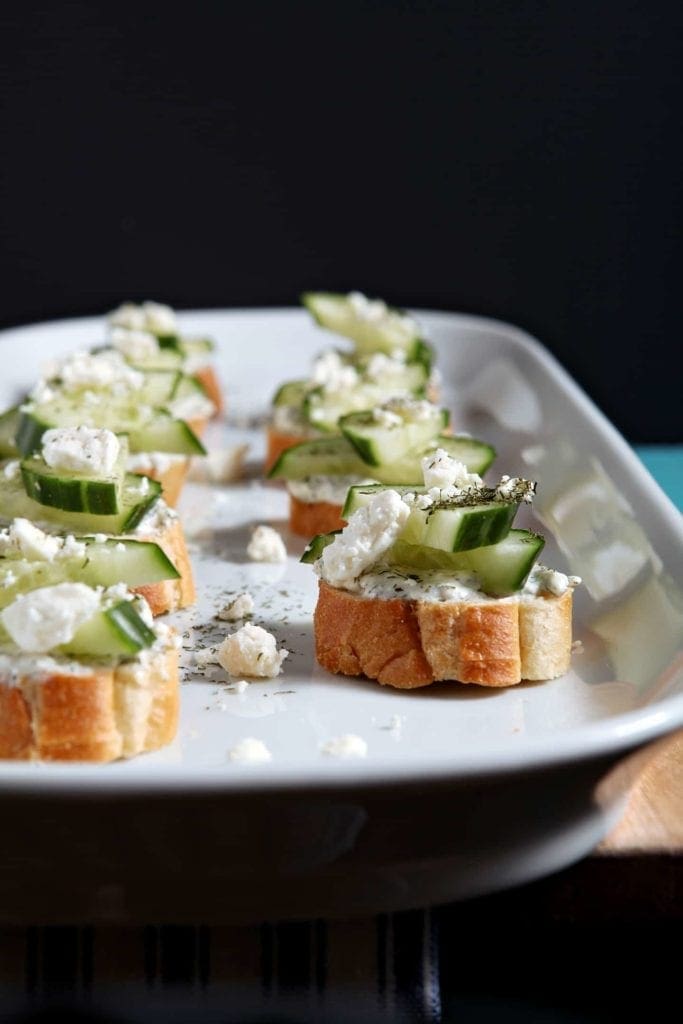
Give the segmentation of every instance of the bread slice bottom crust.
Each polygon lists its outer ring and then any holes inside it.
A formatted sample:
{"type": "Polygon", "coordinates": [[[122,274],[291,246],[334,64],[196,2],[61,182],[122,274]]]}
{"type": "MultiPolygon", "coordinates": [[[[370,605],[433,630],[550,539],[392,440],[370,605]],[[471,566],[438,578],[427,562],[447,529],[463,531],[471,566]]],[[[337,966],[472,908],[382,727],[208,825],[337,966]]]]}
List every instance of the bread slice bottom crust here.
{"type": "Polygon", "coordinates": [[[175,518],[160,532],[153,532],[148,535],[136,534],[136,539],[152,541],[158,543],[181,575],[176,579],[166,580],[131,588],[134,592],[139,594],[147,600],[154,616],[178,610],[194,603],[196,596],[196,592],[191,564],[180,519],[175,518]]]}
{"type": "Polygon", "coordinates": [[[309,539],[315,535],[342,529],[346,522],[341,518],[342,505],[325,502],[304,502],[290,494],[290,513],[289,526],[292,532],[309,539]]]}
{"type": "Polygon", "coordinates": [[[518,601],[507,599],[472,602],[463,601],[435,602],[372,598],[333,588],[321,580],[314,618],[316,657],[321,666],[334,674],[363,675],[389,686],[408,690],[444,680],[494,687],[512,686],[524,680],[553,679],[569,670],[571,648],[572,590],[559,597],[544,594],[518,601]]]}
{"type": "Polygon", "coordinates": [[[19,760],[73,761],[104,762],[158,749],[173,740],[177,729],[179,704],[178,649],[170,636],[165,646],[142,663],[140,659],[114,667],[94,666],[89,674],[70,674],[67,669],[43,677],[29,676],[16,680],[0,679],[0,758],[19,760]]]}
{"type": "Polygon", "coordinates": [[[264,465],[264,471],[267,473],[273,466],[283,452],[297,445],[310,439],[306,434],[298,434],[281,432],[269,425],[266,431],[266,453],[264,465]]]}
{"type": "Polygon", "coordinates": [[[215,370],[212,366],[208,365],[196,370],[193,375],[196,380],[202,385],[208,397],[213,403],[216,409],[215,416],[219,416],[224,411],[224,403],[221,385],[215,370]]]}

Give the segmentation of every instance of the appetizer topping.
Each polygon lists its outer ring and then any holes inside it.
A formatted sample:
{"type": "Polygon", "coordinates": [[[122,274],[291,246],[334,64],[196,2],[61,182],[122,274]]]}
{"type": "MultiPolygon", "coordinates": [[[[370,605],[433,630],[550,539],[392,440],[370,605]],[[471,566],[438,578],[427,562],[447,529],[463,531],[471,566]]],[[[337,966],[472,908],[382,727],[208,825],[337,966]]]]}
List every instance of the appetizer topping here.
{"type": "Polygon", "coordinates": [[[321,748],[321,752],[328,756],[343,758],[362,758],[367,755],[368,745],[366,741],[360,736],[353,734],[346,734],[341,736],[333,738],[324,743],[321,748]]]}
{"type": "Polygon", "coordinates": [[[51,562],[60,557],[83,557],[87,546],[70,535],[63,538],[46,534],[25,518],[16,518],[8,528],[0,531],[0,556],[11,555],[22,557],[29,561],[42,561],[51,562]]]}
{"type": "Polygon", "coordinates": [[[295,480],[287,481],[287,488],[290,494],[302,502],[311,503],[322,502],[339,505],[343,504],[349,489],[353,486],[371,482],[367,479],[353,475],[328,476],[324,475],[314,475],[302,480],[295,480]]]}
{"type": "Polygon", "coordinates": [[[157,335],[167,335],[177,333],[177,324],[175,312],[170,306],[151,301],[147,301],[140,304],[124,303],[109,314],[109,322],[112,327],[119,327],[137,331],[148,331],[157,335]]]}
{"type": "Polygon", "coordinates": [[[388,381],[393,377],[399,377],[404,374],[406,363],[405,355],[400,350],[396,350],[389,355],[379,352],[372,354],[364,365],[363,370],[366,379],[377,383],[388,381]]]}
{"type": "Polygon", "coordinates": [[[159,351],[159,345],[157,337],[148,331],[140,330],[133,330],[120,327],[113,327],[110,333],[110,341],[113,347],[126,359],[134,363],[141,363],[155,357],[159,351]]]}
{"type": "Polygon", "coordinates": [[[243,592],[238,595],[218,612],[218,618],[225,621],[235,621],[243,619],[251,615],[254,610],[254,601],[251,595],[247,592],[243,592]]]}
{"type": "Polygon", "coordinates": [[[19,460],[11,460],[3,467],[2,474],[6,480],[13,480],[18,478],[20,474],[20,464],[19,460]]]}
{"type": "MultiPolygon", "coordinates": [[[[71,392],[89,388],[114,388],[116,393],[122,393],[128,390],[139,390],[144,382],[144,375],[128,365],[118,351],[105,350],[97,353],[77,352],[60,364],[56,372],[64,391],[71,392]]],[[[39,395],[40,386],[30,395],[35,402],[49,402],[55,393],[48,394],[49,388],[45,387],[39,395]]]]}
{"type": "Polygon", "coordinates": [[[439,408],[425,399],[419,399],[408,397],[398,396],[390,399],[382,405],[381,409],[395,414],[405,423],[413,423],[427,420],[433,417],[439,408]]]}
{"type": "Polygon", "coordinates": [[[404,422],[401,416],[387,408],[379,406],[373,409],[372,414],[372,418],[375,423],[381,426],[386,427],[401,426],[404,422]]]}
{"type": "Polygon", "coordinates": [[[379,326],[401,326],[407,333],[418,334],[419,329],[415,321],[410,317],[395,310],[390,309],[382,299],[369,300],[362,292],[354,291],[348,294],[348,303],[355,316],[360,320],[379,326]]]}
{"type": "Polygon", "coordinates": [[[199,392],[195,392],[176,399],[167,404],[166,407],[173,417],[184,420],[204,419],[209,418],[215,413],[215,407],[213,403],[206,395],[199,392]]]}
{"type": "Polygon", "coordinates": [[[425,486],[430,488],[434,487],[440,489],[453,488],[461,490],[471,486],[482,486],[482,479],[477,473],[469,473],[465,464],[449,456],[443,448],[437,448],[434,452],[430,453],[421,460],[425,486]]]}
{"type": "Polygon", "coordinates": [[[45,653],[72,640],[80,626],[90,619],[100,606],[100,593],[82,583],[61,583],[54,586],[37,589],[21,596],[0,613],[2,624],[13,641],[23,652],[45,653]]]}
{"type": "Polygon", "coordinates": [[[475,574],[466,569],[445,571],[431,570],[404,569],[398,566],[389,566],[384,568],[377,566],[375,570],[363,574],[358,581],[358,589],[364,596],[388,599],[401,598],[407,600],[418,600],[434,602],[476,600],[482,597],[480,584],[475,574]]]}
{"type": "Polygon", "coordinates": [[[50,468],[89,475],[106,475],[111,474],[120,452],[120,443],[116,435],[106,428],[74,427],[48,429],[42,436],[42,456],[50,468]]]}
{"type": "Polygon", "coordinates": [[[152,471],[161,475],[167,472],[176,464],[187,461],[187,456],[185,455],[163,452],[142,452],[130,455],[127,460],[126,464],[128,472],[138,473],[146,471],[152,471]]]}
{"type": "Polygon", "coordinates": [[[247,555],[252,561],[278,563],[286,561],[287,555],[286,547],[279,533],[271,527],[264,525],[259,525],[253,532],[247,548],[247,555]]]}
{"type": "Polygon", "coordinates": [[[251,737],[247,737],[238,742],[237,745],[230,750],[229,755],[230,760],[233,761],[248,764],[262,764],[272,761],[272,755],[268,748],[261,740],[251,737]]]}
{"type": "Polygon", "coordinates": [[[536,565],[532,571],[524,588],[525,593],[535,595],[544,591],[561,597],[568,589],[572,589],[581,584],[581,577],[566,574],[546,567],[542,565],[536,565]]]}
{"type": "Polygon", "coordinates": [[[261,627],[248,623],[236,632],[226,637],[219,647],[217,654],[219,664],[231,675],[270,678],[277,676],[282,670],[282,664],[290,652],[284,649],[277,650],[277,642],[273,635],[261,627]]]}
{"type": "Polygon", "coordinates": [[[240,444],[223,449],[212,451],[205,456],[199,457],[193,460],[190,472],[190,479],[204,482],[217,483],[229,483],[243,477],[245,456],[249,449],[249,444],[240,444]]]}
{"type": "Polygon", "coordinates": [[[335,350],[329,350],[318,356],[314,362],[311,377],[311,382],[314,387],[322,387],[326,393],[335,393],[352,388],[359,382],[359,376],[357,370],[335,350]]]}
{"type": "Polygon", "coordinates": [[[316,564],[316,570],[330,585],[349,589],[355,588],[357,579],[363,571],[380,559],[398,537],[407,521],[410,511],[408,506],[394,490],[385,490],[373,495],[369,503],[354,514],[348,524],[323,551],[320,559],[316,564]]]}

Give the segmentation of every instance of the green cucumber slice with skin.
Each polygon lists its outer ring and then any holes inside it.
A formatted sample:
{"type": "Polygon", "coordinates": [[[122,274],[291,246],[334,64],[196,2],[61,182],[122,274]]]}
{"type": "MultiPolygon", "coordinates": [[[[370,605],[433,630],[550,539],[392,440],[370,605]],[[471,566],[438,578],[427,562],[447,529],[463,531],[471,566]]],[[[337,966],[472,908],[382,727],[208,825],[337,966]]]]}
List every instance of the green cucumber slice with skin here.
{"type": "Polygon", "coordinates": [[[384,426],[377,422],[371,410],[345,415],[339,421],[340,431],[352,444],[364,462],[372,466],[395,464],[408,453],[418,448],[422,449],[448,426],[449,418],[448,410],[436,408],[426,419],[414,421],[404,420],[401,425],[384,426]]]}
{"type": "MultiPolygon", "coordinates": [[[[427,572],[431,570],[456,573],[463,572],[476,574],[483,592],[491,597],[505,597],[518,592],[524,585],[545,543],[544,537],[524,530],[510,530],[506,538],[494,545],[456,553],[437,550],[399,540],[383,555],[382,563],[427,572]]],[[[335,539],[334,533],[315,536],[301,558],[302,562],[311,563],[317,561],[325,547],[335,539]]]]}
{"type": "Polygon", "coordinates": [[[16,443],[16,434],[18,427],[20,414],[18,405],[5,411],[0,417],[0,458],[7,458],[16,457],[19,453],[16,443]]]}
{"type": "Polygon", "coordinates": [[[389,354],[397,350],[404,352],[408,358],[412,358],[421,351],[420,344],[422,340],[416,330],[413,322],[398,310],[388,307],[388,312],[394,315],[375,321],[366,320],[356,314],[347,295],[337,293],[309,292],[302,295],[302,302],[320,326],[352,340],[359,352],[382,352],[389,354]]]}
{"type": "Polygon", "coordinates": [[[273,406],[290,406],[301,407],[303,403],[309,388],[307,380],[293,380],[286,382],[279,387],[273,398],[272,403],[273,406]]]}
{"type": "Polygon", "coordinates": [[[38,588],[64,582],[82,582],[88,585],[109,587],[121,582],[132,588],[179,577],[179,573],[163,550],[153,542],[114,538],[100,541],[84,537],[86,548],[85,556],[58,557],[51,562],[29,561],[20,557],[0,557],[0,608],[8,606],[19,595],[38,588]]]}
{"type": "Polygon", "coordinates": [[[97,476],[67,472],[50,467],[40,455],[21,461],[20,468],[25,490],[28,496],[40,504],[68,511],[84,512],[101,515],[115,514],[120,511],[120,500],[128,453],[128,446],[124,441],[112,473],[105,476],[97,476]]]}
{"type": "Polygon", "coordinates": [[[109,515],[96,515],[91,513],[67,511],[39,504],[26,494],[21,478],[9,479],[1,478],[0,495],[0,520],[9,521],[18,517],[26,518],[38,525],[45,524],[56,526],[64,532],[79,534],[99,533],[116,535],[132,531],[140,522],[161,496],[161,483],[136,474],[125,474],[121,492],[119,513],[109,515]]]}
{"type": "Polygon", "coordinates": [[[447,435],[440,435],[423,450],[409,453],[394,464],[372,467],[362,460],[353,446],[345,437],[332,437],[303,442],[284,451],[267,475],[271,478],[301,480],[311,476],[370,476],[384,484],[415,484],[418,488],[423,482],[421,460],[425,455],[439,447],[447,451],[449,455],[465,464],[469,472],[483,473],[495,459],[495,448],[473,438],[447,435]]]}
{"type": "Polygon", "coordinates": [[[312,564],[318,560],[321,555],[324,548],[330,544],[341,531],[337,530],[326,534],[319,534],[313,537],[302,554],[299,562],[312,564]]]}
{"type": "Polygon", "coordinates": [[[135,609],[134,602],[127,600],[123,600],[96,613],[78,629],[70,641],[55,649],[60,653],[82,657],[105,658],[130,657],[153,645],[156,640],[156,635],[144,622],[135,609]]]}
{"type": "MultiPolygon", "coordinates": [[[[480,488],[482,500],[478,503],[474,497],[464,497],[462,501],[446,501],[425,510],[413,509],[400,540],[450,552],[462,551],[495,544],[505,538],[509,533],[520,502],[497,499],[494,488],[480,488]]],[[[354,512],[368,504],[375,493],[388,489],[381,485],[358,485],[350,488],[341,516],[347,520],[354,512]]],[[[427,487],[403,487],[390,488],[401,494],[427,494],[427,487]]]]}
{"type": "Polygon", "coordinates": [[[21,407],[16,441],[19,451],[26,456],[39,450],[43,433],[51,427],[75,427],[80,426],[103,427],[127,436],[130,451],[134,453],[149,451],[156,451],[181,454],[206,454],[205,448],[185,421],[176,419],[166,412],[129,398],[122,401],[107,398],[94,402],[84,402],[82,396],[60,395],[51,401],[40,404],[30,403],[21,407]]]}
{"type": "Polygon", "coordinates": [[[501,542],[492,545],[459,552],[448,552],[404,542],[399,539],[383,556],[385,563],[424,570],[432,570],[475,573],[478,578],[482,591],[488,595],[496,597],[509,596],[519,591],[524,585],[545,543],[544,538],[529,531],[512,529],[501,542]]]}

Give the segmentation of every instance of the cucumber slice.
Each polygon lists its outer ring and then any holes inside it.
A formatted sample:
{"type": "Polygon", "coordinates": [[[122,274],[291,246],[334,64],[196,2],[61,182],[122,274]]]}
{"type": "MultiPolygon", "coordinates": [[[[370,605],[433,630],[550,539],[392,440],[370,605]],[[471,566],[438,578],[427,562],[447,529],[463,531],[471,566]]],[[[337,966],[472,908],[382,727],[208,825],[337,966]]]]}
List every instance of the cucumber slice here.
{"type": "Polygon", "coordinates": [[[302,295],[302,302],[320,326],[354,341],[359,352],[382,352],[389,354],[397,350],[405,352],[408,358],[412,358],[419,353],[421,340],[415,322],[398,310],[388,307],[385,315],[375,320],[366,319],[358,315],[348,295],[334,293],[313,292],[302,295]]]}
{"type": "Polygon", "coordinates": [[[82,474],[69,473],[50,467],[40,455],[21,461],[21,472],[25,490],[28,496],[40,504],[65,510],[103,515],[114,514],[120,511],[120,500],[129,446],[123,442],[113,473],[100,477],[82,474]]]}
{"type": "Polygon", "coordinates": [[[492,596],[507,596],[520,590],[526,581],[545,543],[544,538],[525,530],[510,530],[505,539],[493,545],[455,553],[435,549],[398,540],[384,555],[386,563],[425,570],[464,571],[475,573],[484,592],[492,596]]]}
{"type": "Polygon", "coordinates": [[[101,542],[85,538],[86,552],[84,557],[60,557],[50,562],[30,561],[17,557],[5,557],[0,560],[0,608],[5,607],[21,594],[46,586],[68,581],[81,582],[91,586],[110,586],[123,582],[129,587],[136,587],[179,577],[179,573],[162,549],[156,543],[114,538],[101,542]]]}
{"type": "Polygon", "coordinates": [[[441,447],[453,457],[464,463],[470,472],[483,473],[490,465],[495,457],[495,450],[491,446],[473,438],[441,435],[422,451],[409,453],[395,463],[370,468],[360,457],[349,441],[344,437],[321,438],[296,445],[282,453],[267,475],[272,478],[298,480],[313,476],[331,476],[344,475],[371,476],[386,484],[414,484],[418,487],[422,485],[423,479],[421,460],[427,453],[441,447]]]}
{"type": "Polygon", "coordinates": [[[91,402],[83,402],[83,396],[60,395],[50,401],[41,404],[33,403],[21,407],[16,441],[21,454],[28,455],[39,449],[42,434],[51,427],[81,426],[105,427],[119,434],[127,434],[130,452],[159,451],[181,454],[206,454],[206,450],[192,430],[184,421],[175,419],[165,411],[153,408],[144,402],[128,399],[118,400],[110,396],[91,402]]]}
{"type": "Polygon", "coordinates": [[[371,466],[378,466],[396,463],[408,453],[418,448],[422,449],[437,435],[448,426],[449,414],[447,410],[434,407],[433,412],[423,420],[410,421],[406,419],[400,424],[385,426],[377,422],[372,410],[344,415],[339,422],[340,431],[352,444],[362,459],[371,466]]]}
{"type": "Polygon", "coordinates": [[[122,486],[119,512],[111,515],[96,515],[91,513],[67,511],[39,504],[27,495],[20,478],[9,480],[2,479],[0,490],[0,520],[9,521],[18,517],[26,518],[37,524],[50,524],[65,532],[72,532],[77,534],[100,533],[115,535],[131,531],[137,526],[161,495],[161,484],[157,481],[134,474],[126,474],[122,486]]]}
{"type": "Polygon", "coordinates": [[[69,655],[99,658],[111,658],[133,656],[143,649],[151,647],[156,639],[155,633],[146,625],[137,612],[132,601],[123,600],[109,608],[96,613],[77,630],[72,640],[56,649],[60,652],[69,655]]]}
{"type": "Polygon", "coordinates": [[[273,398],[272,403],[273,406],[290,406],[301,407],[308,391],[308,382],[304,380],[295,380],[286,382],[278,389],[273,398]]]}
{"type": "Polygon", "coordinates": [[[306,563],[313,563],[317,561],[325,547],[328,546],[341,531],[337,530],[326,534],[319,534],[313,537],[302,554],[299,562],[306,563]]]}
{"type": "Polygon", "coordinates": [[[16,434],[18,427],[20,413],[18,405],[9,409],[0,416],[0,458],[7,458],[16,457],[19,453],[16,443],[16,434]]]}

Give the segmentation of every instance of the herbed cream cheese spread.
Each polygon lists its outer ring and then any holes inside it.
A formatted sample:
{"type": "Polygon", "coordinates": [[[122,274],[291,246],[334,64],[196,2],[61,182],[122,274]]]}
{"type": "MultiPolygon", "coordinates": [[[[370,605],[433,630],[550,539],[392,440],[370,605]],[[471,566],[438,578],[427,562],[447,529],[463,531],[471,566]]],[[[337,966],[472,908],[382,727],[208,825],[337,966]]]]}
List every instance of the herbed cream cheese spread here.
{"type": "Polygon", "coordinates": [[[352,475],[329,476],[323,475],[316,475],[300,480],[293,480],[287,481],[287,488],[290,494],[304,503],[311,503],[324,502],[339,505],[344,503],[349,489],[353,486],[373,483],[373,480],[352,475]]]}

